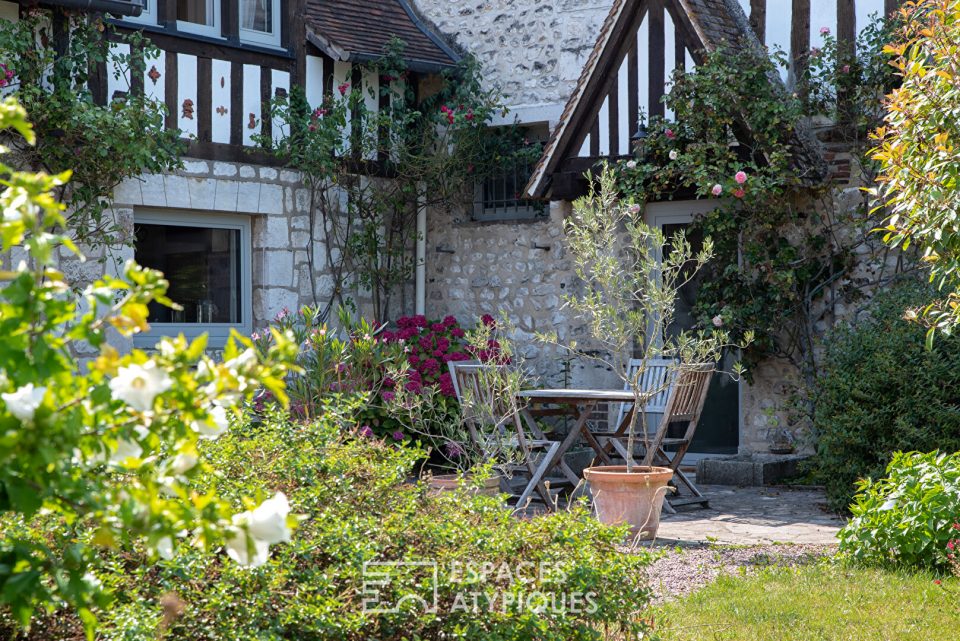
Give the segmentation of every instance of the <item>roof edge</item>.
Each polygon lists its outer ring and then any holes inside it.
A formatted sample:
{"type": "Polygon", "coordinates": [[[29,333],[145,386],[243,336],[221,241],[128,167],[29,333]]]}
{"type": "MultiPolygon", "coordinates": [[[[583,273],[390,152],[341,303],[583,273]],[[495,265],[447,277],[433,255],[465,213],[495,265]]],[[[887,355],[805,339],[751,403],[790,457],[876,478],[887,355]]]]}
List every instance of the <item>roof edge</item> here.
{"type": "Polygon", "coordinates": [[[400,5],[417,28],[448,56],[454,64],[459,63],[463,56],[447,43],[440,35],[433,25],[428,22],[407,0],[395,0],[400,5]]]}

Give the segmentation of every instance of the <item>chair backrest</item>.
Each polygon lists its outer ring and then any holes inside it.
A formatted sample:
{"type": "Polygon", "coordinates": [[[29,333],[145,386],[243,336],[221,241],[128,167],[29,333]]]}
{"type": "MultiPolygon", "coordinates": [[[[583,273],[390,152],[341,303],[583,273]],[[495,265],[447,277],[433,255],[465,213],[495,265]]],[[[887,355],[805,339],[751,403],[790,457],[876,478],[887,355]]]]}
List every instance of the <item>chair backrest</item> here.
{"type": "MultiPolygon", "coordinates": [[[[628,366],[628,374],[632,379],[642,368],[641,390],[648,393],[655,390],[655,395],[649,400],[644,408],[645,414],[655,414],[662,415],[665,411],[672,388],[671,378],[676,378],[676,362],[669,359],[648,359],[644,368],[644,359],[630,359],[628,366]]],[[[615,425],[619,426],[625,415],[632,406],[632,403],[621,403],[615,425]]],[[[624,389],[629,391],[631,386],[625,382],[624,389]]],[[[656,429],[656,423],[651,428],[656,429]]]]}
{"type": "Polygon", "coordinates": [[[449,371],[451,375],[452,382],[457,399],[462,405],[463,401],[460,389],[457,369],[463,367],[481,365],[481,361],[474,359],[475,360],[450,361],[447,363],[449,371]]]}
{"type": "Polygon", "coordinates": [[[510,399],[502,398],[503,390],[498,388],[496,377],[499,373],[506,374],[506,366],[486,364],[476,361],[448,362],[455,391],[463,412],[463,416],[472,442],[489,453],[498,436],[503,437],[509,431],[516,432],[516,437],[523,446],[527,438],[517,411],[510,399]]]}
{"type": "Polygon", "coordinates": [[[705,403],[706,397],[714,370],[713,364],[708,363],[681,366],[667,402],[662,419],[646,453],[644,464],[649,465],[665,438],[669,424],[677,422],[686,422],[687,426],[683,438],[688,446],[692,440],[705,403]]]}

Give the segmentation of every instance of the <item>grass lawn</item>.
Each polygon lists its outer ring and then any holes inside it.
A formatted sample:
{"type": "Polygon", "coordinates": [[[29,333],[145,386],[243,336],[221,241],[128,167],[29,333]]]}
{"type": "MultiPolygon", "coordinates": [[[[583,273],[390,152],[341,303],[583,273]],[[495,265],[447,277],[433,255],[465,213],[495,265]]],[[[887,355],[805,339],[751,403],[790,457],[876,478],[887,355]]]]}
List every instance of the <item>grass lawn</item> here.
{"type": "Polygon", "coordinates": [[[665,604],[662,608],[659,627],[665,641],[891,641],[960,639],[960,580],[944,579],[942,587],[935,585],[931,575],[851,568],[826,562],[795,568],[766,569],[746,577],[724,576],[705,588],[685,598],[665,604]]]}

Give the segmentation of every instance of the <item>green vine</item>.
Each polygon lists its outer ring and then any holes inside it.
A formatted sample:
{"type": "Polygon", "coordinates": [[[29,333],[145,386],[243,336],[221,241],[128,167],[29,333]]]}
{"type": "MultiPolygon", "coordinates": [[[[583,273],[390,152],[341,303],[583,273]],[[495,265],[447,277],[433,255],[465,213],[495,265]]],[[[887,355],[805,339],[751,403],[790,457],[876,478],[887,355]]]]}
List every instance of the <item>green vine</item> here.
{"type": "Polygon", "coordinates": [[[529,144],[518,127],[489,128],[490,121],[503,107],[498,94],[482,88],[479,66],[471,57],[441,76],[434,90],[416,99],[414,79],[403,61],[403,44],[396,40],[382,59],[365,67],[379,75],[378,91],[348,83],[337,86],[320,105],[309,105],[300,87],[274,100],[270,113],[274,123],[281,123],[282,134],[278,142],[261,136],[257,141],[289,166],[300,171],[310,194],[311,235],[307,249],[314,277],[314,304],[324,304],[324,317],[339,305],[356,306],[353,296],[362,291],[369,292],[374,319],[384,321],[396,312],[396,297],[403,298],[416,264],[413,254],[418,207],[436,210],[461,210],[473,202],[473,186],[512,163],[531,162],[540,155],[539,145],[529,144]],[[331,291],[316,291],[316,275],[324,271],[332,275],[331,291]],[[325,250],[320,257],[313,245],[321,237],[325,250]]]}
{"type": "Polygon", "coordinates": [[[181,150],[180,131],[164,128],[165,105],[132,92],[110,97],[106,105],[97,105],[88,84],[97,66],[127,77],[144,76],[144,56],[152,57],[158,50],[138,32],[123,37],[109,23],[91,14],[36,9],[18,22],[0,21],[0,58],[6,69],[5,85],[28,112],[38,137],[35,148],[16,144],[13,163],[18,169],[56,174],[72,167],[74,175],[70,183],[59,188],[55,195],[68,207],[67,225],[74,239],[92,246],[117,244],[127,239],[128,230],[123,230],[108,212],[116,186],[124,180],[146,173],[162,173],[179,167],[181,150]],[[109,42],[127,43],[134,55],[122,55],[110,51],[109,42]]]}
{"type": "Polygon", "coordinates": [[[626,198],[639,202],[679,198],[717,198],[718,208],[696,219],[694,226],[714,243],[715,257],[700,280],[694,316],[702,327],[723,326],[736,338],[754,330],[756,339],[742,355],[749,372],[770,357],[786,360],[799,372],[794,397],[807,415],[812,412],[808,392],[814,384],[819,365],[818,341],[823,331],[841,316],[838,307],[854,305],[876,287],[895,277],[898,269],[888,272],[884,255],[869,230],[875,225],[867,195],[856,192],[857,184],[837,185],[805,151],[822,143],[836,143],[851,155],[851,175],[869,185],[876,170],[865,158],[867,134],[883,113],[878,99],[894,80],[881,52],[890,28],[880,20],[862,33],[855,49],[842,46],[824,29],[824,47],[810,51],[796,93],[789,93],[776,79],[786,56],[745,46],[715,50],[693,72],[676,74],[666,103],[674,119],[652,119],[644,155],[619,164],[619,185],[626,198]],[[858,268],[871,259],[880,267],[870,276],[858,268]]]}

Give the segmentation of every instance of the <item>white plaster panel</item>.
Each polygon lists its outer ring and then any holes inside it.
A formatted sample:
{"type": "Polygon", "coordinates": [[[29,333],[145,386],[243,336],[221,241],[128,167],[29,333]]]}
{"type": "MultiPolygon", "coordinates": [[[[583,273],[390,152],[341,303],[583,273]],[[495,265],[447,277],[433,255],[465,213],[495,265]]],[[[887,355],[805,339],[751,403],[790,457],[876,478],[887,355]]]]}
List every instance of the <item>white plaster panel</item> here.
{"type": "Polygon", "coordinates": [[[231,102],[230,98],[231,92],[231,62],[214,58],[211,62],[211,77],[212,81],[211,102],[211,140],[216,143],[230,143],[231,102]]]}
{"type": "MultiPolygon", "coordinates": [[[[665,66],[664,70],[665,88],[664,94],[668,93],[672,83],[673,74],[676,67],[675,42],[675,26],[669,11],[664,11],[664,48],[665,52],[664,61],[665,66]]],[[[664,105],[664,117],[671,120],[674,116],[673,111],[664,105]]]]}
{"type": "Polygon", "coordinates": [[[876,19],[882,19],[884,16],[884,0],[856,0],[855,6],[856,16],[856,26],[858,33],[860,32],[872,22],[876,19]]]}
{"type": "Polygon", "coordinates": [[[243,69],[243,88],[242,97],[243,111],[242,120],[243,144],[249,146],[255,144],[252,137],[260,131],[261,107],[260,77],[261,71],[260,66],[244,64],[243,69]],[[254,126],[250,128],[252,122],[254,126]]]}
{"type": "Polygon", "coordinates": [[[107,100],[111,102],[118,91],[125,94],[130,92],[129,66],[115,59],[116,56],[130,56],[130,45],[126,43],[111,43],[110,46],[111,61],[107,69],[107,100]]]}
{"type": "Polygon", "coordinates": [[[306,60],[305,87],[305,94],[309,105],[313,108],[320,106],[323,102],[323,81],[324,77],[323,72],[323,59],[317,56],[313,56],[307,55],[306,60]]]}
{"type": "Polygon", "coordinates": [[[186,137],[195,137],[198,131],[197,110],[197,57],[189,54],[177,53],[178,94],[176,104],[178,126],[186,137]]]}
{"type": "Polygon", "coordinates": [[[166,52],[161,49],[157,51],[155,56],[146,56],[144,59],[144,77],[143,82],[144,92],[146,97],[162,103],[165,99],[165,94],[166,52]],[[150,77],[155,71],[156,79],[150,77]]]}
{"type": "MultiPolygon", "coordinates": [[[[272,72],[272,85],[271,96],[276,97],[278,89],[289,93],[290,89],[290,74],[286,71],[274,69],[272,72]]],[[[275,118],[272,122],[272,136],[274,141],[277,141],[287,134],[287,124],[280,118],[275,118]]]]}
{"type": "Polygon", "coordinates": [[[649,21],[648,16],[645,16],[637,32],[638,70],[638,109],[642,115],[642,119],[645,124],[649,124],[649,72],[648,68],[649,62],[649,21]]]}
{"type": "Polygon", "coordinates": [[[598,117],[599,121],[599,131],[598,135],[599,143],[599,156],[605,156],[609,155],[610,151],[609,112],[609,106],[610,98],[609,95],[605,97],[600,109],[598,117]]]}
{"type": "Polygon", "coordinates": [[[628,60],[626,56],[618,71],[617,86],[618,84],[618,149],[621,154],[628,153],[630,148],[630,123],[635,121],[636,114],[629,114],[628,60]]]}

